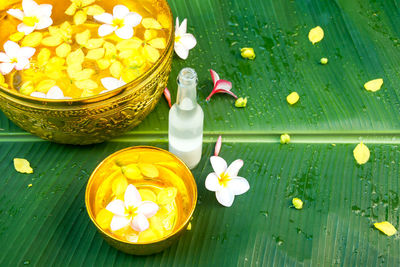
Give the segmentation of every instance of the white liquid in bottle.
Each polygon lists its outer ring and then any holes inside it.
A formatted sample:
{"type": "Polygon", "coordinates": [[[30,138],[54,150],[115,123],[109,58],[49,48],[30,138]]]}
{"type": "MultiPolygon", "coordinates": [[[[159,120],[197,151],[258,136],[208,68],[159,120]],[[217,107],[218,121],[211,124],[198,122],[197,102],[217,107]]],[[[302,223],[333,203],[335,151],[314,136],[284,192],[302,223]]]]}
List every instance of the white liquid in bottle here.
{"type": "Polygon", "coordinates": [[[177,156],[184,161],[189,168],[192,169],[197,166],[201,158],[202,150],[203,128],[204,113],[201,107],[197,104],[196,97],[197,75],[193,69],[189,68],[185,68],[180,71],[178,78],[178,87],[177,102],[172,107],[169,112],[169,128],[168,132],[169,136],[169,151],[177,156]]]}

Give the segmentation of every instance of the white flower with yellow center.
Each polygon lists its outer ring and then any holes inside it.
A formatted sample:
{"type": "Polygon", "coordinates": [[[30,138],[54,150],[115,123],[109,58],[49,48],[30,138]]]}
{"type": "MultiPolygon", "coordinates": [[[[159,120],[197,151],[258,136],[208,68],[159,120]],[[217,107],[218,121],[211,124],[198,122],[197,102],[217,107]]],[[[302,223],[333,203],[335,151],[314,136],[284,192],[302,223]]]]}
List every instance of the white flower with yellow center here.
{"type": "Polygon", "coordinates": [[[208,190],[216,192],[216,197],[219,203],[226,207],[230,207],[233,203],[235,195],[240,195],[248,191],[250,187],[248,182],[245,178],[237,176],[240,169],[243,165],[243,161],[239,159],[232,162],[228,168],[226,161],[222,158],[218,156],[212,156],[210,159],[214,172],[209,174],[206,179],[205,185],[208,190]]]}
{"type": "Polygon", "coordinates": [[[36,50],[31,47],[21,47],[16,43],[12,41],[8,41],[3,45],[5,53],[0,51],[0,70],[1,74],[5,75],[9,73],[14,69],[19,70],[28,69],[30,66],[30,59],[34,54],[36,50]]]}
{"type": "Polygon", "coordinates": [[[175,32],[175,36],[174,49],[176,53],[180,58],[185,59],[187,58],[189,54],[189,50],[195,47],[197,43],[196,39],[195,38],[192,34],[188,33],[187,32],[187,19],[184,19],[180,25],[178,16],[176,19],[175,32]]]}
{"type": "Polygon", "coordinates": [[[130,11],[126,6],[122,5],[116,5],[113,9],[113,15],[108,13],[104,13],[99,15],[95,15],[94,18],[104,24],[99,27],[98,32],[99,36],[103,37],[108,35],[114,32],[119,37],[123,39],[129,39],[133,36],[134,32],[133,27],[139,25],[142,19],[140,15],[134,12],[130,12],[130,11]]]}
{"type": "Polygon", "coordinates": [[[38,5],[35,1],[31,0],[22,0],[22,6],[23,10],[17,9],[10,9],[6,12],[10,15],[13,16],[22,21],[17,27],[19,32],[24,32],[26,36],[31,33],[35,30],[39,30],[44,29],[50,26],[53,22],[50,17],[52,13],[52,5],[48,4],[44,4],[38,5]]]}
{"type": "Polygon", "coordinates": [[[129,225],[130,225],[133,230],[140,232],[144,231],[149,228],[149,223],[148,219],[155,215],[159,209],[159,206],[155,203],[151,201],[142,201],[141,197],[139,192],[134,185],[130,184],[127,188],[124,195],[124,201],[116,199],[109,203],[106,207],[106,209],[114,214],[113,218],[112,218],[110,227],[111,231],[116,231],[129,225]]]}

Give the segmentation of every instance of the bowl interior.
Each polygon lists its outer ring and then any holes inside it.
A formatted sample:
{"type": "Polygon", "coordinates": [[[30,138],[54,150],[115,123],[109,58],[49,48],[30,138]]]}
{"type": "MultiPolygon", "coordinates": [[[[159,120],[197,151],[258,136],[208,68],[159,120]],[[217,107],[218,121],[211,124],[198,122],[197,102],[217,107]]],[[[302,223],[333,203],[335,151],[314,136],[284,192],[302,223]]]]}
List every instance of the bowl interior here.
{"type": "Polygon", "coordinates": [[[194,211],[197,199],[197,187],[193,175],[183,162],[173,154],[160,148],[144,146],[130,147],[116,152],[105,159],[99,164],[90,177],[88,183],[85,196],[86,207],[90,218],[99,230],[107,236],[117,241],[132,245],[153,244],[165,240],[179,232],[187,225],[194,211]],[[169,234],[158,239],[147,242],[142,242],[130,243],[116,237],[100,227],[96,221],[95,216],[99,208],[95,200],[97,192],[103,181],[109,177],[111,169],[118,165],[122,166],[138,162],[143,163],[150,163],[155,165],[159,171],[161,177],[169,182],[171,186],[177,187],[178,191],[176,202],[181,208],[173,231],[169,234]]]}

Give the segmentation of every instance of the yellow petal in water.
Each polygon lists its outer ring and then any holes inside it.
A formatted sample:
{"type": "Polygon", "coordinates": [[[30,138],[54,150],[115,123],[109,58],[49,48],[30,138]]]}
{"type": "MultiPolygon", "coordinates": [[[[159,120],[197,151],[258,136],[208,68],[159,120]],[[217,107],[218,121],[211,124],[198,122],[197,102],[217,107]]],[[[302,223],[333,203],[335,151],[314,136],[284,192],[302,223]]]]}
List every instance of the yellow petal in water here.
{"type": "Polygon", "coordinates": [[[165,38],[157,38],[150,40],[148,43],[153,47],[159,49],[164,49],[166,47],[166,43],[165,38]]]}
{"type": "Polygon", "coordinates": [[[81,7],[85,7],[94,3],[95,2],[97,1],[95,0],[78,0],[80,4],[81,7]]]}
{"type": "Polygon", "coordinates": [[[72,3],[67,9],[65,12],[65,14],[70,16],[74,15],[77,9],[77,7],[75,3],[72,3]]]}
{"type": "Polygon", "coordinates": [[[314,44],[321,41],[322,40],[324,36],[324,32],[322,28],[320,26],[314,27],[316,28],[311,29],[308,35],[309,40],[314,44]]]}
{"type": "Polygon", "coordinates": [[[390,223],[386,221],[378,223],[374,223],[374,227],[382,232],[388,236],[390,236],[394,235],[397,231],[395,227],[390,223]]]}
{"type": "Polygon", "coordinates": [[[123,40],[117,44],[116,48],[121,51],[121,50],[134,49],[138,49],[141,45],[143,42],[139,39],[135,37],[136,38],[125,40],[123,40]]]}
{"type": "Polygon", "coordinates": [[[369,91],[375,92],[381,89],[381,88],[383,84],[383,79],[381,78],[377,79],[375,79],[368,82],[364,84],[364,88],[369,91]]]}
{"type": "Polygon", "coordinates": [[[60,34],[65,37],[70,37],[73,31],[72,25],[67,21],[66,21],[62,23],[60,27],[60,34]]]}
{"type": "Polygon", "coordinates": [[[75,75],[81,71],[82,71],[82,65],[78,63],[74,63],[76,64],[72,64],[68,65],[67,70],[67,72],[71,79],[74,79],[75,75]]]}
{"type": "Polygon", "coordinates": [[[146,30],[144,33],[144,39],[147,40],[145,41],[150,40],[154,38],[157,37],[157,31],[155,30],[146,30]]]}
{"type": "Polygon", "coordinates": [[[142,19],[142,22],[141,22],[143,26],[147,29],[162,29],[162,27],[160,23],[156,20],[152,18],[146,18],[142,19]]]}
{"type": "Polygon", "coordinates": [[[160,191],[157,196],[157,203],[161,205],[165,205],[169,204],[174,201],[177,194],[177,189],[174,187],[167,187],[169,188],[165,188],[160,191]]]}
{"type": "Polygon", "coordinates": [[[25,95],[29,95],[33,92],[35,91],[34,86],[32,81],[28,81],[23,84],[22,85],[19,90],[20,93],[25,95]]]}
{"type": "Polygon", "coordinates": [[[25,36],[21,43],[21,46],[28,47],[36,47],[41,44],[42,38],[43,38],[43,34],[40,32],[33,32],[25,36]]]}
{"type": "Polygon", "coordinates": [[[139,180],[143,178],[142,174],[141,174],[140,170],[137,165],[138,164],[128,164],[130,165],[122,166],[121,169],[122,173],[129,179],[135,180],[139,180]]]}
{"type": "Polygon", "coordinates": [[[303,207],[303,201],[301,199],[297,198],[293,198],[292,201],[293,206],[297,209],[302,209],[303,207]]]}
{"type": "Polygon", "coordinates": [[[159,14],[157,17],[157,21],[161,24],[163,28],[167,28],[166,29],[170,27],[170,22],[171,24],[169,17],[165,14],[159,14]]]}
{"type": "Polygon", "coordinates": [[[60,37],[51,35],[42,39],[41,43],[46,46],[53,47],[60,45],[62,43],[62,39],[60,37]]]}
{"type": "Polygon", "coordinates": [[[87,59],[95,60],[99,60],[99,59],[103,58],[103,57],[105,53],[105,49],[103,48],[99,48],[95,49],[89,50],[86,56],[87,59]]]}
{"type": "Polygon", "coordinates": [[[38,54],[37,57],[37,62],[40,67],[44,66],[49,60],[51,55],[51,51],[47,48],[42,48],[38,54]]]}
{"type": "Polygon", "coordinates": [[[19,41],[23,38],[24,38],[25,34],[22,32],[17,32],[9,36],[9,39],[14,42],[18,42],[19,41]]]}
{"type": "Polygon", "coordinates": [[[139,163],[138,166],[140,170],[143,175],[149,178],[155,178],[159,176],[159,172],[156,166],[152,164],[144,163],[139,163]]]}
{"type": "Polygon", "coordinates": [[[28,160],[21,158],[14,158],[13,161],[16,172],[17,171],[21,173],[33,173],[33,169],[32,169],[28,160]]]}
{"type": "Polygon", "coordinates": [[[292,93],[288,95],[286,99],[287,99],[287,102],[291,105],[292,105],[298,102],[299,98],[299,96],[297,92],[292,92],[292,93]]]}
{"type": "Polygon", "coordinates": [[[94,39],[89,39],[85,45],[84,46],[88,49],[93,49],[101,47],[104,43],[105,42],[104,39],[100,38],[92,38],[94,39]]]}
{"type": "Polygon", "coordinates": [[[117,177],[112,184],[112,190],[114,195],[117,196],[122,195],[124,194],[126,190],[128,185],[128,181],[123,177],[117,177]]]}
{"type": "Polygon", "coordinates": [[[158,50],[148,45],[147,44],[144,48],[144,50],[146,57],[149,61],[149,62],[154,63],[157,61],[160,56],[160,54],[158,50]]]}
{"type": "Polygon", "coordinates": [[[147,189],[140,189],[138,190],[140,195],[142,199],[142,201],[149,201],[156,202],[157,198],[156,194],[151,190],[147,189]]]}
{"type": "Polygon", "coordinates": [[[361,165],[366,163],[369,159],[370,155],[370,152],[367,146],[361,142],[361,143],[357,145],[353,152],[354,157],[357,162],[357,163],[361,165]]]}
{"type": "Polygon", "coordinates": [[[56,82],[57,81],[48,79],[49,80],[44,80],[39,83],[36,87],[36,91],[46,93],[50,90],[49,89],[56,85],[56,82]]]}
{"type": "Polygon", "coordinates": [[[87,18],[87,14],[82,10],[79,10],[79,11],[75,13],[74,17],[74,21],[75,25],[80,25],[86,22],[87,18]]]}
{"type": "Polygon", "coordinates": [[[60,57],[64,57],[62,58],[69,56],[67,55],[71,52],[71,48],[72,49],[70,45],[66,43],[64,43],[62,44],[56,48],[56,55],[60,57]]]}
{"type": "Polygon", "coordinates": [[[105,49],[105,57],[110,57],[114,56],[117,52],[117,50],[114,44],[113,44],[109,42],[105,42],[103,46],[105,49]]]}
{"type": "Polygon", "coordinates": [[[68,73],[70,78],[76,81],[81,81],[90,79],[93,74],[96,72],[92,69],[87,68],[77,72],[70,72],[68,73]]]}
{"type": "Polygon", "coordinates": [[[87,7],[86,11],[87,15],[92,16],[103,14],[105,11],[101,6],[97,5],[92,5],[88,7],[87,7]]]}
{"type": "Polygon", "coordinates": [[[95,219],[97,223],[101,228],[105,230],[109,230],[110,228],[111,221],[114,215],[114,214],[104,208],[100,210],[96,216],[96,219],[95,219]]]}
{"type": "Polygon", "coordinates": [[[125,68],[122,72],[122,80],[126,83],[128,83],[136,79],[141,74],[139,70],[135,69],[125,68]]]}
{"type": "Polygon", "coordinates": [[[91,36],[90,30],[88,29],[86,29],[86,30],[80,33],[78,33],[75,35],[75,39],[78,44],[83,46],[87,43],[91,36]]]}
{"type": "Polygon", "coordinates": [[[75,64],[82,64],[84,60],[85,56],[82,50],[83,49],[77,49],[76,51],[72,52],[67,56],[66,61],[68,65],[75,64]]]}
{"type": "Polygon", "coordinates": [[[83,90],[80,97],[88,97],[96,95],[96,94],[93,90],[89,89],[83,89],[83,90]]]}
{"type": "Polygon", "coordinates": [[[110,74],[115,78],[119,79],[121,76],[123,67],[121,63],[118,61],[115,62],[111,64],[113,65],[111,65],[109,71],[110,69],[110,74]]]}
{"type": "Polygon", "coordinates": [[[106,59],[101,59],[97,61],[97,64],[100,70],[104,70],[108,68],[109,68],[109,67],[111,64],[110,60],[106,59]]]}
{"type": "Polygon", "coordinates": [[[87,80],[79,81],[74,82],[75,86],[80,89],[84,90],[93,90],[97,88],[98,88],[98,84],[94,81],[90,79],[87,80]]]}

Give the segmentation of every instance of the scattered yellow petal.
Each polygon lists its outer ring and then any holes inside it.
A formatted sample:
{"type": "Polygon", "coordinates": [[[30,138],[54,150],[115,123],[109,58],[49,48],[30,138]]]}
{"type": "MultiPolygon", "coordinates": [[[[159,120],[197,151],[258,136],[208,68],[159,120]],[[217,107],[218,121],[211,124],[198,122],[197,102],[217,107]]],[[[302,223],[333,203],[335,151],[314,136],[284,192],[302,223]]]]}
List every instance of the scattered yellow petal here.
{"type": "Polygon", "coordinates": [[[38,54],[37,57],[37,61],[39,66],[41,67],[45,65],[49,60],[51,55],[51,51],[47,48],[42,48],[38,54]]]}
{"type": "Polygon", "coordinates": [[[17,32],[15,33],[11,35],[10,35],[9,39],[14,42],[18,42],[19,41],[23,38],[24,38],[25,34],[22,32],[17,32]]]}
{"type": "Polygon", "coordinates": [[[75,3],[72,3],[67,9],[65,12],[65,14],[70,16],[74,15],[77,9],[77,7],[75,3]]]}
{"type": "Polygon", "coordinates": [[[95,72],[93,69],[83,69],[83,70],[76,72],[71,72],[73,71],[68,72],[70,78],[76,81],[82,81],[90,79],[91,77],[95,72]]]}
{"type": "Polygon", "coordinates": [[[32,81],[28,81],[23,84],[22,85],[19,90],[20,93],[25,95],[29,95],[33,92],[35,91],[34,86],[32,81]]]}
{"type": "Polygon", "coordinates": [[[292,201],[293,206],[297,209],[302,209],[303,207],[303,201],[301,199],[297,198],[293,198],[292,201]]]}
{"type": "Polygon", "coordinates": [[[146,18],[142,19],[142,22],[141,22],[143,26],[147,29],[162,29],[162,27],[160,23],[156,20],[152,18],[146,18]]]}
{"type": "Polygon", "coordinates": [[[286,99],[289,104],[292,105],[298,102],[299,98],[299,96],[297,92],[292,92],[292,93],[288,95],[286,99]]]}
{"type": "Polygon", "coordinates": [[[235,103],[235,107],[242,108],[242,107],[246,107],[247,103],[247,97],[243,98],[244,97],[239,97],[241,98],[236,99],[235,103]]]}
{"type": "Polygon", "coordinates": [[[80,25],[86,22],[87,18],[87,14],[82,10],[79,10],[79,11],[75,13],[74,17],[74,21],[75,25],[80,25]]]}
{"type": "Polygon", "coordinates": [[[354,157],[357,162],[357,163],[361,165],[366,163],[369,159],[370,155],[370,152],[367,146],[363,144],[363,142],[359,143],[353,151],[353,153],[354,157]]]}
{"type": "Polygon", "coordinates": [[[25,36],[21,43],[21,46],[28,47],[36,47],[41,44],[41,43],[43,36],[41,32],[33,32],[25,36]]]}
{"type": "Polygon", "coordinates": [[[97,5],[92,5],[88,7],[86,11],[87,15],[92,16],[103,14],[105,11],[101,6],[97,5]]]}
{"type": "Polygon", "coordinates": [[[86,56],[87,59],[95,60],[99,60],[99,59],[103,58],[103,57],[105,53],[105,49],[103,48],[99,48],[95,49],[89,50],[86,56]]]}
{"type": "Polygon", "coordinates": [[[32,169],[28,160],[20,158],[14,158],[13,160],[14,166],[16,171],[22,173],[33,173],[33,169],[32,169]]]}
{"type": "Polygon", "coordinates": [[[148,40],[148,44],[149,44],[153,47],[159,49],[164,49],[166,47],[166,43],[165,38],[157,38],[153,39],[149,41],[148,40]]]}
{"type": "Polygon", "coordinates": [[[99,69],[104,70],[108,68],[111,64],[111,62],[109,60],[105,59],[101,59],[97,61],[97,62],[99,69]]]}
{"type": "Polygon", "coordinates": [[[93,90],[97,88],[98,88],[98,84],[94,81],[89,79],[88,80],[78,81],[74,82],[75,86],[80,89],[85,90],[83,89],[89,90],[93,90]]]}
{"type": "Polygon", "coordinates": [[[156,202],[157,197],[155,193],[151,190],[147,189],[140,189],[138,190],[142,199],[142,201],[149,201],[156,202]]]}
{"type": "Polygon", "coordinates": [[[128,185],[128,181],[123,177],[121,176],[114,180],[112,184],[112,190],[114,195],[117,196],[124,194],[128,185]]]}
{"type": "Polygon", "coordinates": [[[78,33],[75,35],[75,39],[78,44],[83,46],[87,43],[91,36],[90,30],[88,29],[86,29],[86,30],[80,33],[78,33]]]}
{"type": "Polygon", "coordinates": [[[256,57],[255,53],[253,48],[242,48],[241,51],[241,55],[244,59],[245,58],[252,60],[256,57]]]}
{"type": "Polygon", "coordinates": [[[104,39],[100,38],[96,38],[88,40],[86,44],[84,46],[88,49],[93,49],[100,48],[104,43],[105,42],[104,39]]]}
{"type": "Polygon", "coordinates": [[[120,50],[134,49],[138,49],[141,45],[143,43],[142,40],[139,39],[135,37],[134,38],[126,40],[123,40],[118,43],[116,47],[116,49],[120,50]]]}
{"type": "Polygon", "coordinates": [[[141,174],[140,170],[137,165],[138,164],[128,164],[130,165],[122,166],[121,169],[122,173],[129,179],[138,180],[143,178],[142,174],[141,174]]]}
{"type": "Polygon", "coordinates": [[[118,61],[117,61],[113,63],[112,64],[110,67],[110,72],[113,77],[119,79],[121,76],[123,68],[122,64],[118,61]]]}
{"type": "Polygon", "coordinates": [[[144,38],[146,41],[154,38],[157,37],[157,33],[158,34],[156,30],[146,30],[144,33],[144,38]]]}
{"type": "Polygon", "coordinates": [[[158,50],[148,45],[147,44],[144,48],[144,50],[146,57],[151,63],[155,63],[158,59],[160,56],[160,54],[158,50]]]}
{"type": "Polygon", "coordinates": [[[122,71],[121,79],[126,83],[128,83],[136,79],[141,74],[139,70],[136,69],[126,68],[122,71]]]}
{"type": "Polygon", "coordinates": [[[32,187],[33,185],[32,184],[28,184],[28,188],[32,187]]]}
{"type": "Polygon", "coordinates": [[[190,231],[192,229],[192,225],[190,221],[187,227],[187,231],[188,229],[190,231]]]}
{"type": "Polygon", "coordinates": [[[62,39],[60,37],[51,35],[51,36],[46,37],[42,39],[41,43],[46,46],[54,47],[60,45],[62,43],[62,39]]]}
{"type": "Polygon", "coordinates": [[[80,72],[81,70],[82,72],[82,65],[79,63],[74,63],[76,64],[72,64],[68,65],[67,70],[68,75],[72,78],[71,76],[75,75],[75,74],[80,72]]]}
{"type": "Polygon", "coordinates": [[[163,28],[169,28],[170,26],[170,21],[169,17],[165,14],[162,13],[157,16],[157,21],[159,21],[163,28]]]}
{"type": "Polygon", "coordinates": [[[95,94],[95,92],[91,89],[83,89],[83,92],[82,92],[80,97],[87,97],[94,96],[95,94]]]}
{"type": "Polygon", "coordinates": [[[66,43],[64,43],[62,44],[56,48],[56,55],[60,57],[64,57],[62,58],[69,56],[67,55],[71,52],[71,48],[72,49],[70,45],[66,43]]]}
{"type": "Polygon", "coordinates": [[[79,3],[81,4],[78,6],[85,7],[94,3],[95,2],[97,1],[95,0],[74,0],[79,3]]]}
{"type": "Polygon", "coordinates": [[[309,40],[314,44],[321,41],[322,40],[324,36],[324,32],[322,28],[320,26],[314,27],[316,28],[311,29],[308,35],[309,40]]]}
{"type": "Polygon", "coordinates": [[[96,216],[96,221],[97,223],[102,229],[107,230],[110,228],[112,217],[113,219],[114,214],[104,208],[100,210],[96,216]]]}
{"type": "Polygon", "coordinates": [[[288,144],[290,142],[290,138],[289,134],[282,134],[280,137],[280,143],[283,144],[288,144]]]}
{"type": "Polygon", "coordinates": [[[321,57],[320,62],[322,65],[326,65],[328,63],[328,59],[326,58],[322,58],[321,57]]]}
{"type": "Polygon", "coordinates": [[[138,164],[138,166],[140,170],[143,175],[149,178],[155,178],[159,176],[159,172],[156,166],[152,165],[154,164],[140,163],[142,164],[138,164]]]}
{"type": "Polygon", "coordinates": [[[395,227],[390,223],[386,221],[378,223],[374,223],[374,227],[382,232],[388,236],[390,236],[394,235],[397,231],[395,227]]]}
{"type": "Polygon", "coordinates": [[[381,88],[383,84],[383,79],[381,78],[377,79],[375,79],[368,82],[364,84],[364,88],[369,91],[375,92],[381,89],[381,88]]]}
{"type": "Polygon", "coordinates": [[[83,49],[77,49],[76,51],[72,52],[67,56],[66,61],[68,65],[75,64],[82,64],[84,60],[85,56],[82,50],[83,49]]]}
{"type": "Polygon", "coordinates": [[[49,89],[56,85],[56,81],[54,80],[47,79],[40,82],[36,87],[36,91],[46,93],[50,90],[49,89]]]}

